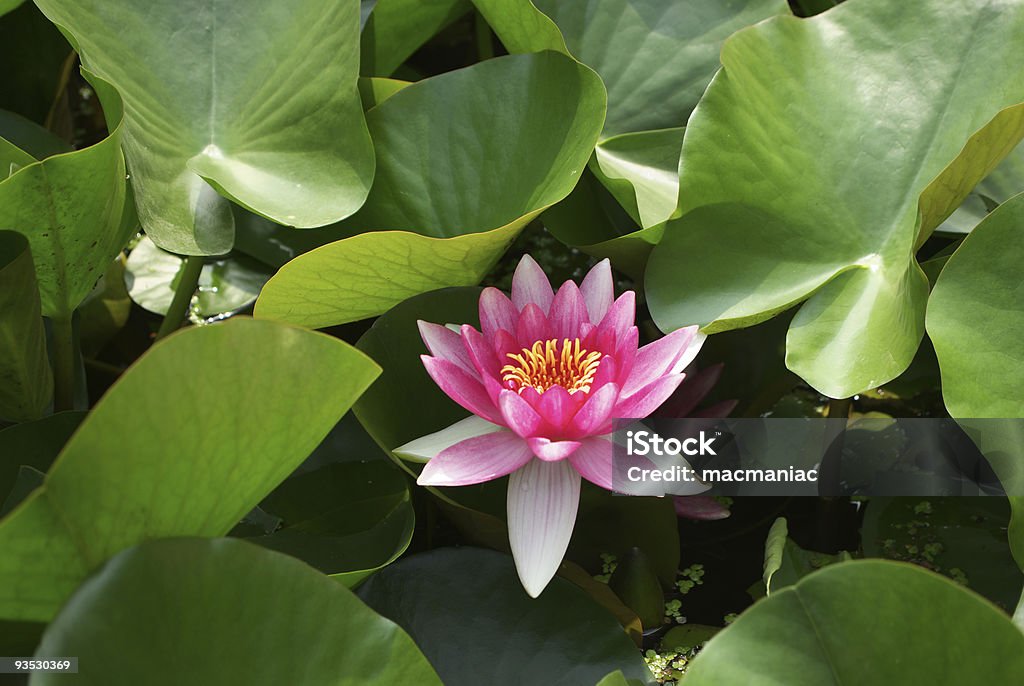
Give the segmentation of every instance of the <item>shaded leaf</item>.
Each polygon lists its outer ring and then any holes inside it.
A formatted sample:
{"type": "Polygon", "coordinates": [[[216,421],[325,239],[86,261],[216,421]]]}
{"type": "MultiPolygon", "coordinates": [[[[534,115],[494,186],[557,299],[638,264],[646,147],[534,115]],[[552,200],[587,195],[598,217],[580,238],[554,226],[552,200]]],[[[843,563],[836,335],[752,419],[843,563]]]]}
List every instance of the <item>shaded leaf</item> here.
{"type": "Polygon", "coordinates": [[[583,591],[556,577],[537,600],[528,597],[518,582],[511,556],[475,548],[440,549],[401,560],[371,577],[358,592],[366,603],[407,630],[448,686],[478,685],[483,674],[491,686],[530,684],[591,686],[612,670],[619,669],[629,677],[649,682],[649,674],[638,651],[612,616],[593,602],[583,591]]]}
{"type": "Polygon", "coordinates": [[[10,420],[21,421],[39,418],[51,401],[53,390],[53,378],[48,357],[38,289],[28,240],[23,235],[9,231],[0,231],[0,417],[10,420]]]}
{"type": "Polygon", "coordinates": [[[389,76],[418,48],[433,36],[468,12],[472,6],[469,0],[377,0],[361,33],[360,73],[367,76],[389,76]]]}

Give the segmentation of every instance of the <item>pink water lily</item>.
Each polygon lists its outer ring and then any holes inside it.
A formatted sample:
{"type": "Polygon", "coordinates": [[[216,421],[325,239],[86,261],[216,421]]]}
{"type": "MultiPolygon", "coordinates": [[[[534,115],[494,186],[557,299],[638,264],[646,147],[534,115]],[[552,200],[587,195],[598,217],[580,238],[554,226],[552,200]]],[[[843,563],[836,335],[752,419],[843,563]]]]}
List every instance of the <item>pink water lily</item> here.
{"type": "Polygon", "coordinates": [[[610,439],[614,419],[644,419],[670,396],[684,379],[683,369],[694,359],[704,339],[695,326],[678,330],[639,349],[635,323],[635,293],[629,290],[615,300],[610,265],[606,259],[591,269],[580,286],[568,280],[555,293],[540,266],[525,255],[513,275],[511,299],[494,287],[483,290],[479,301],[480,331],[466,324],[458,328],[420,321],[420,333],[431,354],[422,356],[426,370],[446,395],[474,415],[441,431],[402,446],[394,451],[407,458],[427,461],[417,481],[424,486],[465,486],[510,475],[507,499],[509,539],[520,580],[530,596],[537,597],[556,573],[569,543],[577,511],[582,477],[603,488],[612,489],[612,445],[610,439]]]}

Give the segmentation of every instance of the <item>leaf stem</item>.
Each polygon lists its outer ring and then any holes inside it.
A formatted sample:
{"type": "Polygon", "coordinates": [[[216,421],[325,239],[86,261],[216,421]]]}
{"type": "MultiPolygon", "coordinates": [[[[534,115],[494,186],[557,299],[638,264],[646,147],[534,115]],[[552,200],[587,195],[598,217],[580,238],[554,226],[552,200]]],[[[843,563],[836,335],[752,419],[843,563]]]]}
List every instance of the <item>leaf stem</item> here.
{"type": "Polygon", "coordinates": [[[185,319],[193,296],[198,286],[200,274],[204,265],[204,260],[202,256],[186,256],[179,274],[179,278],[172,301],[155,338],[158,341],[177,330],[185,319]]]}
{"type": "Polygon", "coordinates": [[[476,46],[479,60],[483,61],[494,57],[494,53],[491,30],[489,25],[483,15],[478,10],[475,14],[475,22],[474,22],[476,46]]]}
{"type": "Polygon", "coordinates": [[[848,419],[852,406],[852,398],[838,399],[830,398],[827,407],[827,418],[837,418],[848,419]]]}
{"type": "Polygon", "coordinates": [[[74,409],[75,363],[76,355],[72,314],[62,316],[56,316],[51,319],[52,328],[54,387],[54,412],[60,412],[74,409]]]}

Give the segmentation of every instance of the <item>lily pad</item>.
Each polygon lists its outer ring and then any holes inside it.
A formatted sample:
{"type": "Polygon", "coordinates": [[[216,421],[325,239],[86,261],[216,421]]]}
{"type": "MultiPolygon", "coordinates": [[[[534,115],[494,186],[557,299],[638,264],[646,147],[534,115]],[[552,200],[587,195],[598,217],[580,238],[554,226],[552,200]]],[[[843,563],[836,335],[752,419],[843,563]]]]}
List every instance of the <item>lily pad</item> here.
{"type": "Polygon", "coordinates": [[[409,297],[432,289],[476,284],[531,219],[569,193],[580,177],[600,132],[605,102],[604,91],[597,74],[561,54],[546,53],[502,57],[419,82],[401,90],[367,113],[377,152],[377,177],[365,207],[345,224],[360,229],[384,229],[339,241],[298,257],[268,282],[257,304],[256,316],[319,327],[376,316],[409,297]]]}
{"type": "Polygon", "coordinates": [[[307,456],[378,373],[375,364],[341,341],[320,334],[245,318],[235,318],[224,323],[185,330],[166,338],[123,374],[83,422],[48,473],[44,485],[0,523],[0,618],[48,621],[80,582],[118,552],[148,538],[190,535],[222,536],[307,456]]]}
{"type": "Polygon", "coordinates": [[[471,10],[473,4],[468,0],[376,0],[361,33],[360,72],[366,76],[388,77],[418,48],[433,36],[471,10]]]}
{"type": "MultiPolygon", "coordinates": [[[[235,539],[207,540],[189,538],[146,542],[117,556],[78,590],[46,632],[37,652],[38,656],[80,655],[84,659],[75,683],[111,686],[177,686],[183,683],[269,685],[293,683],[299,674],[303,686],[388,686],[402,682],[434,686],[442,685],[429,663],[404,630],[367,608],[351,592],[298,561],[235,539]]],[[[31,680],[33,686],[65,683],[64,675],[36,673],[31,680]]]]}
{"type": "Polygon", "coordinates": [[[359,47],[359,4],[353,0],[325,5],[317,0],[265,4],[257,11],[241,5],[194,0],[165,3],[138,3],[131,0],[38,0],[38,7],[73,39],[84,66],[118,88],[125,102],[124,149],[131,170],[139,216],[147,233],[161,248],[182,254],[217,255],[232,249],[234,227],[229,203],[219,192],[252,210],[284,224],[305,227],[321,226],[353,214],[365,199],[374,173],[373,153],[357,90],[359,47]]]}
{"type": "Polygon", "coordinates": [[[490,686],[529,684],[592,686],[612,670],[620,669],[627,676],[650,684],[650,676],[638,651],[613,616],[569,582],[556,578],[539,598],[530,599],[519,584],[511,557],[497,552],[471,548],[436,550],[404,559],[376,574],[362,586],[358,594],[368,605],[406,629],[448,686],[477,686],[483,677],[490,686]]]}
{"type": "Polygon", "coordinates": [[[791,323],[787,340],[787,365],[823,394],[844,398],[891,381],[909,366],[923,335],[928,283],[915,258],[915,250],[1024,136],[1024,84],[1018,77],[1024,57],[1011,43],[1024,29],[1024,4],[937,0],[909,3],[862,0],[846,3],[807,20],[780,16],[734,34],[722,49],[722,67],[688,123],[681,163],[681,218],[670,223],[652,255],[646,278],[650,309],[660,328],[667,331],[697,323],[710,333],[755,324],[806,300],[791,323]]]}
{"type": "Polygon", "coordinates": [[[696,686],[724,684],[814,686],[867,683],[897,683],[912,686],[964,683],[1015,683],[1024,672],[1024,636],[1005,614],[979,596],[942,577],[912,565],[871,560],[831,565],[760,601],[707,643],[687,671],[686,684],[696,686]]]}

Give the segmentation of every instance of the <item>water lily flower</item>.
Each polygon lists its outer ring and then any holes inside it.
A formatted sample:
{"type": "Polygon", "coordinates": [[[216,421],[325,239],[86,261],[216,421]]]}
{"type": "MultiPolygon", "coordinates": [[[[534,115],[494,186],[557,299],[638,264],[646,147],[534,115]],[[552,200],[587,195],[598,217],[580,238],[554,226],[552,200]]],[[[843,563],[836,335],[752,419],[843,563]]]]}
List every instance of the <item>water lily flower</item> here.
{"type": "Polygon", "coordinates": [[[576,516],[582,477],[611,491],[613,474],[611,433],[614,419],[644,419],[670,397],[684,379],[683,369],[694,359],[704,339],[695,326],[679,329],[641,348],[635,321],[635,293],[629,290],[615,300],[610,264],[606,259],[593,267],[579,286],[569,280],[554,292],[545,273],[531,257],[525,255],[515,270],[510,298],[496,288],[485,288],[479,299],[480,331],[467,324],[457,328],[419,321],[420,333],[431,355],[421,356],[427,372],[444,392],[473,416],[394,450],[405,458],[427,461],[417,481],[424,486],[457,486],[474,484],[510,475],[507,497],[509,541],[520,579],[528,594],[537,598],[557,571],[569,543],[576,516]]]}

